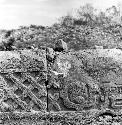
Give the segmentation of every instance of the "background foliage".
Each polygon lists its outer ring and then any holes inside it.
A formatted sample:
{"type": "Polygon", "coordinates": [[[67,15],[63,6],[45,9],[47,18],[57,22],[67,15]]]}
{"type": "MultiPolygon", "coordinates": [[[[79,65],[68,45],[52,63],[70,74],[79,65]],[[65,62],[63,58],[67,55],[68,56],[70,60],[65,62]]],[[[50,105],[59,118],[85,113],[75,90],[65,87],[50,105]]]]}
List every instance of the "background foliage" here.
{"type": "Polygon", "coordinates": [[[30,27],[22,26],[18,29],[14,30],[1,30],[0,33],[0,50],[11,50],[22,49],[39,48],[42,46],[51,47],[55,48],[55,43],[59,40],[61,39],[68,44],[68,48],[74,50],[95,48],[97,46],[103,46],[103,48],[122,48],[122,24],[121,15],[119,10],[117,7],[113,6],[109,8],[104,12],[99,11],[95,9],[92,5],[88,4],[84,5],[86,6],[81,6],[77,11],[77,17],[71,16],[73,15],[68,15],[61,18],[59,22],[52,25],[52,26],[48,27],[32,25],[28,26],[30,27]]]}

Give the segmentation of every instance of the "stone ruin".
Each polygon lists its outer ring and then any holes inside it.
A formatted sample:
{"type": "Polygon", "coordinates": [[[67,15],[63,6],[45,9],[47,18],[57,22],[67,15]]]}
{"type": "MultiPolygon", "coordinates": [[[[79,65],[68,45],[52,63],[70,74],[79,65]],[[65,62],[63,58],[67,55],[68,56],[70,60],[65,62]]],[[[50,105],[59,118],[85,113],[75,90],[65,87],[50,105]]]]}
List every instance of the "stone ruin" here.
{"type": "Polygon", "coordinates": [[[75,52],[67,51],[63,52],[59,52],[55,51],[51,48],[45,48],[45,49],[9,51],[1,51],[0,54],[0,124],[6,125],[13,124],[21,124],[25,125],[27,124],[31,125],[35,124],[44,125],[84,125],[93,123],[98,120],[104,116],[111,117],[108,119],[112,119],[121,121],[122,110],[122,51],[118,49],[100,49],[82,50],[75,52]]]}

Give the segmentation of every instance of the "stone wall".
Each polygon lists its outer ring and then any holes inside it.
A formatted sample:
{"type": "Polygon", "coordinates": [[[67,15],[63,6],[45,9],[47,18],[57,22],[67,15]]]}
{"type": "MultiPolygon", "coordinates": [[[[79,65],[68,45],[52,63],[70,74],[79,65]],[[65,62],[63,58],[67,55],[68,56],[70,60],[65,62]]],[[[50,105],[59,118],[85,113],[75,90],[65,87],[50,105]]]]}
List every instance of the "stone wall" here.
{"type": "Polygon", "coordinates": [[[67,124],[87,124],[94,123],[95,119],[97,121],[100,117],[107,116],[111,117],[113,119],[113,123],[117,119],[121,121],[122,95],[122,51],[118,49],[99,49],[85,50],[74,52],[59,52],[47,51],[47,48],[42,50],[32,50],[10,51],[0,51],[0,120],[1,124],[9,124],[10,120],[12,125],[17,122],[19,124],[26,124],[29,120],[30,124],[35,124],[36,120],[40,124],[45,125],[52,124],[58,124],[62,125],[67,124]]]}

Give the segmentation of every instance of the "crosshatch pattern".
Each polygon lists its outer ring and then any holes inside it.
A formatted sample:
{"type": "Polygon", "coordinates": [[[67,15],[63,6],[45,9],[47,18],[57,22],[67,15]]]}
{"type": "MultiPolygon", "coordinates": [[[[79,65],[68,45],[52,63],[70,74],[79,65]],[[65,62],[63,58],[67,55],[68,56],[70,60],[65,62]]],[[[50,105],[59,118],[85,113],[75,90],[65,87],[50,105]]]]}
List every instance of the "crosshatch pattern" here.
{"type": "Polygon", "coordinates": [[[41,111],[45,111],[47,107],[47,103],[46,98],[47,94],[45,85],[46,77],[46,66],[45,68],[46,60],[45,51],[19,51],[17,52],[6,52],[6,55],[2,55],[1,53],[1,58],[5,58],[2,62],[1,60],[1,65],[0,70],[1,70],[0,74],[1,84],[1,89],[0,94],[1,92],[0,111],[3,112],[16,112],[14,111],[21,112],[30,112],[41,111]]]}
{"type": "Polygon", "coordinates": [[[29,118],[35,119],[41,123],[39,124],[46,124],[51,123],[60,124],[65,124],[66,119],[73,122],[76,120],[80,123],[83,122],[83,124],[88,123],[95,120],[100,116],[104,116],[105,111],[114,118],[119,118],[117,114],[121,115],[122,101],[122,87],[121,82],[122,78],[121,61],[122,52],[114,49],[110,50],[105,49],[104,50],[87,50],[75,52],[55,52],[55,56],[51,56],[49,52],[45,49],[46,50],[32,50],[10,51],[1,51],[0,58],[0,119],[7,122],[13,118],[24,120],[26,121],[28,117],[29,118]],[[114,57],[109,54],[114,52],[115,56],[114,57]]]}

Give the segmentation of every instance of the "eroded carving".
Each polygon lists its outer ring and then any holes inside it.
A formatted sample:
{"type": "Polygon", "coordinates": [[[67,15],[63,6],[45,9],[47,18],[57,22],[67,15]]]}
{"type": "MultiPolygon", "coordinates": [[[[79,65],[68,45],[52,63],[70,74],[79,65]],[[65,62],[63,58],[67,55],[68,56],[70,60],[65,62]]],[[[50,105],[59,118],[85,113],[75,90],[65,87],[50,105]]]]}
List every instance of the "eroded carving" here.
{"type": "Polygon", "coordinates": [[[6,51],[6,55],[0,55],[1,58],[0,62],[0,96],[0,111],[3,112],[31,112],[42,111],[46,111],[47,105],[47,100],[46,102],[47,95],[46,86],[45,88],[46,74],[46,56],[44,50],[40,51],[24,50],[23,51],[7,52],[6,51]],[[3,56],[4,59],[2,59],[3,56]]]}
{"type": "Polygon", "coordinates": [[[70,111],[84,110],[88,110],[97,109],[101,110],[108,109],[113,109],[113,110],[121,107],[121,86],[119,82],[120,82],[121,78],[121,70],[120,66],[121,64],[119,61],[120,53],[115,54],[117,50],[112,49],[114,50],[108,51],[110,50],[87,50],[75,52],[62,53],[60,52],[55,53],[56,57],[54,63],[51,62],[51,68],[49,69],[50,73],[50,77],[52,80],[52,82],[49,81],[49,89],[48,93],[51,93],[52,96],[55,95],[55,91],[60,94],[59,95],[59,99],[57,100],[57,104],[61,107],[61,111],[65,111],[72,110],[70,111]],[[110,55],[110,53],[114,53],[115,57],[110,55]],[[60,101],[60,99],[63,103],[62,105],[60,101]],[[114,86],[112,85],[115,84],[114,86]]]}
{"type": "MultiPolygon", "coordinates": [[[[117,115],[118,110],[122,108],[122,99],[121,74],[122,76],[121,67],[121,60],[116,56],[115,61],[113,56],[106,50],[105,51],[97,49],[98,50],[87,50],[75,52],[51,52],[53,53],[49,59],[50,54],[49,54],[43,50],[38,50],[28,51],[28,50],[12,52],[6,52],[6,58],[1,53],[0,58],[1,58],[0,63],[0,111],[5,113],[7,112],[11,113],[15,112],[23,113],[21,112],[37,113],[42,112],[46,112],[50,113],[43,119],[48,119],[46,123],[66,124],[70,124],[72,119],[72,124],[75,124],[75,120],[78,120],[79,124],[94,123],[96,115],[94,112],[102,113],[108,110],[116,111],[115,112],[117,115]],[[68,112],[71,112],[69,121],[62,118],[66,115],[66,119],[68,119],[68,112]],[[55,116],[51,116],[51,112],[60,113],[55,116]],[[61,122],[56,119],[56,117],[60,117],[60,118],[59,119],[63,119],[61,122]],[[73,116],[79,118],[72,118],[72,113],[75,112],[73,116]],[[59,115],[61,112],[65,114],[64,116],[59,115]],[[81,116],[85,114],[87,115],[84,118],[81,116]],[[79,111],[82,114],[77,115],[79,111]],[[94,116],[94,118],[89,116],[94,116]],[[91,112],[93,113],[87,113],[91,112]]],[[[114,49],[112,53],[116,53],[114,49]]],[[[111,121],[111,117],[107,119],[111,121]]],[[[101,117],[97,119],[101,119],[101,117]]]]}

